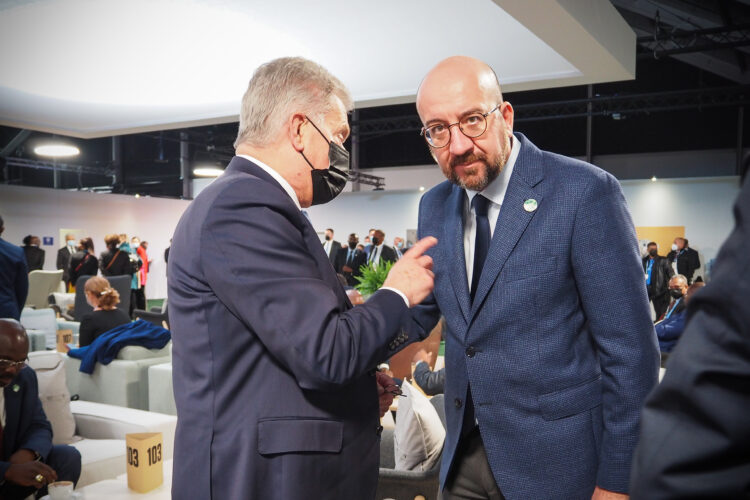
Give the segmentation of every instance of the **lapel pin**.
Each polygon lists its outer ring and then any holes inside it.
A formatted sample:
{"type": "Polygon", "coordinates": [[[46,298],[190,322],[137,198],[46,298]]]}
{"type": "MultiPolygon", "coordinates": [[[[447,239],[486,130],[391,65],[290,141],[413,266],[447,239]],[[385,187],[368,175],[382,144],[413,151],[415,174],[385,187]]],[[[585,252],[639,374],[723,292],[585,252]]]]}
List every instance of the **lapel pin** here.
{"type": "Polygon", "coordinates": [[[14,384],[12,388],[13,392],[18,392],[20,390],[20,386],[18,384],[14,384]]]}
{"type": "Polygon", "coordinates": [[[538,204],[536,200],[534,199],[527,199],[524,203],[524,210],[528,212],[533,212],[538,208],[538,204]]]}

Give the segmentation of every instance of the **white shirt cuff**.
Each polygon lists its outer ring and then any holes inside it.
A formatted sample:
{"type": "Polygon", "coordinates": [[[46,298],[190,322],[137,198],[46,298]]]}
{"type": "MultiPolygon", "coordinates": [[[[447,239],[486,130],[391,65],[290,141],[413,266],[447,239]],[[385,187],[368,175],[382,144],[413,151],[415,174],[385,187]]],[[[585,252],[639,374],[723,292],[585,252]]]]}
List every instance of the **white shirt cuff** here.
{"type": "Polygon", "coordinates": [[[394,292],[401,296],[405,303],[408,309],[410,306],[409,301],[406,295],[402,292],[401,291],[391,287],[381,287],[382,290],[389,290],[394,292]]]}

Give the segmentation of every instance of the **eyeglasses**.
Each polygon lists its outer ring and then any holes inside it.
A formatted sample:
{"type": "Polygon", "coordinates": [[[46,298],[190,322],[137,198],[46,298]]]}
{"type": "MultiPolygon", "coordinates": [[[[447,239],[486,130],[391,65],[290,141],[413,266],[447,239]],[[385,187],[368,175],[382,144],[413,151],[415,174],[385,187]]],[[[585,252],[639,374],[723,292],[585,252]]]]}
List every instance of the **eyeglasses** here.
{"type": "Polygon", "coordinates": [[[469,138],[475,138],[480,136],[486,131],[487,123],[487,116],[500,108],[501,104],[499,104],[487,113],[473,113],[465,116],[458,121],[452,124],[437,123],[427,127],[423,127],[420,133],[431,147],[436,148],[442,148],[449,144],[451,137],[450,128],[457,125],[462,133],[469,138]]]}
{"type": "Polygon", "coordinates": [[[0,359],[0,370],[6,370],[10,368],[14,369],[17,368],[21,368],[27,364],[28,358],[23,359],[25,360],[19,361],[15,361],[7,359],[0,359]]]}

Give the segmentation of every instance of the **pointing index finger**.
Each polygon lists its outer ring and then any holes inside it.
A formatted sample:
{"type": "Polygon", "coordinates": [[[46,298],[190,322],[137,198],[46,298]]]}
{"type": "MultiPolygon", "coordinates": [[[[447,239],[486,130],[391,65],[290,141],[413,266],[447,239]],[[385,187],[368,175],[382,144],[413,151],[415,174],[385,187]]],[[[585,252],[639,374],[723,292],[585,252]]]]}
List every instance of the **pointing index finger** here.
{"type": "Polygon", "coordinates": [[[423,255],[426,251],[436,245],[438,241],[435,237],[430,236],[423,238],[416,243],[410,250],[406,252],[405,256],[416,259],[423,255]]]}

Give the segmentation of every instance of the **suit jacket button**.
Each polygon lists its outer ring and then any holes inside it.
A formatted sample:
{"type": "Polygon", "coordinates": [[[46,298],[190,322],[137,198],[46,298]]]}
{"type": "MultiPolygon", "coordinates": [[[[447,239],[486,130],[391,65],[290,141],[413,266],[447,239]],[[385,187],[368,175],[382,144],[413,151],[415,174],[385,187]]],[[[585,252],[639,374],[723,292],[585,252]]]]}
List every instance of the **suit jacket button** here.
{"type": "Polygon", "coordinates": [[[476,353],[476,351],[474,347],[473,346],[469,346],[466,350],[466,354],[469,358],[473,358],[476,353]]]}
{"type": "Polygon", "coordinates": [[[461,408],[463,403],[461,399],[460,398],[456,398],[454,401],[456,409],[457,408],[461,408]]]}
{"type": "Polygon", "coordinates": [[[383,430],[383,426],[382,425],[378,425],[376,429],[376,432],[379,437],[381,436],[383,430]]]}

